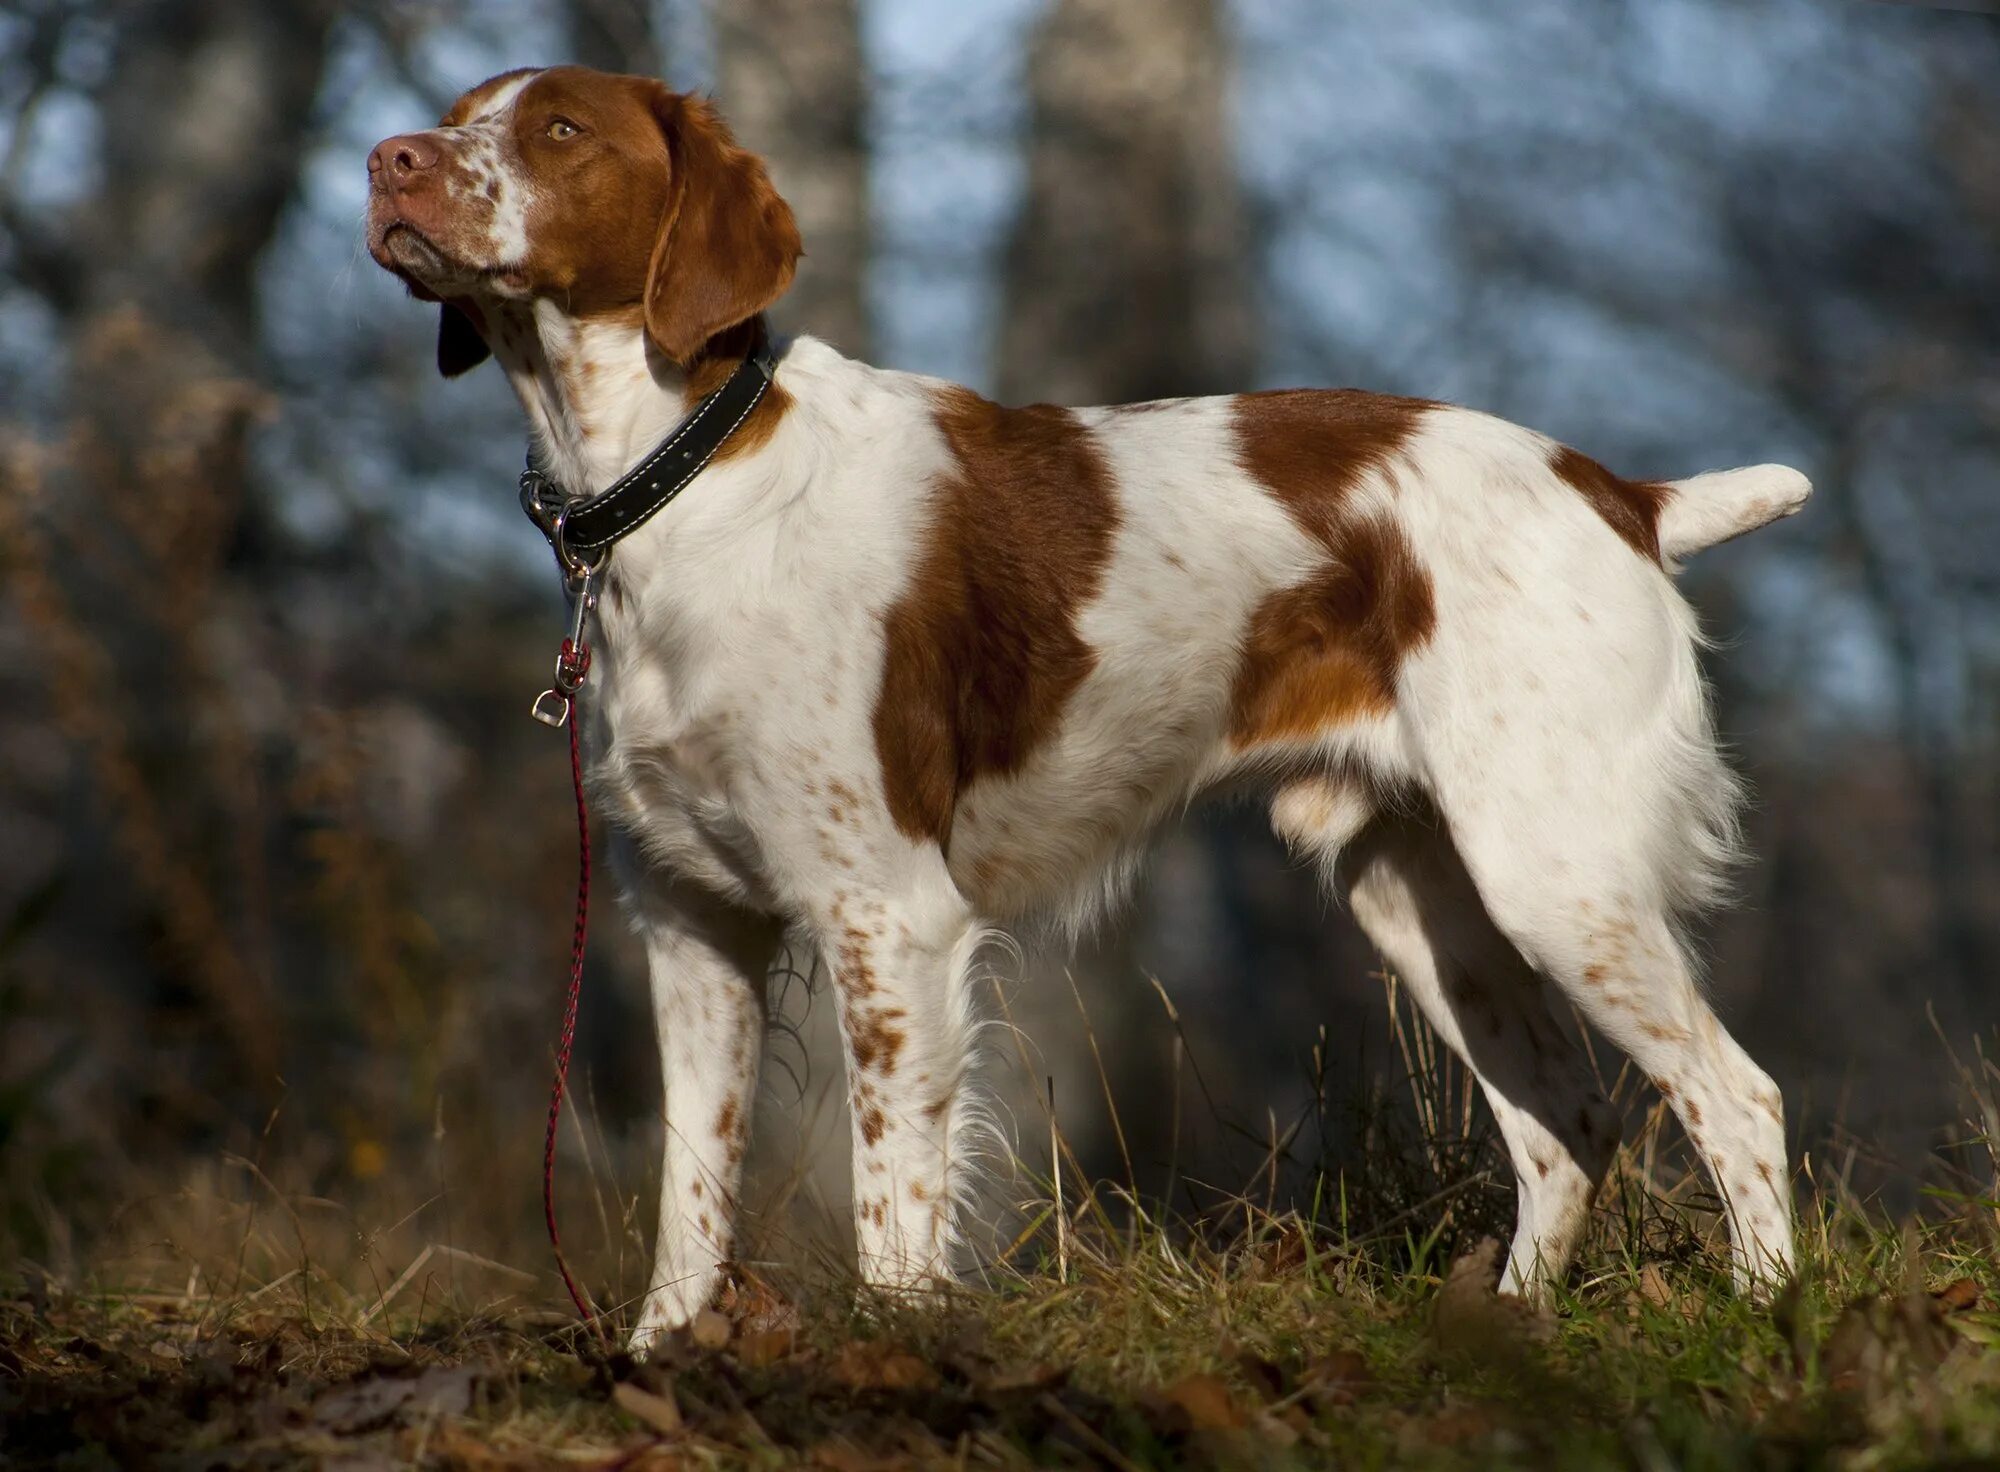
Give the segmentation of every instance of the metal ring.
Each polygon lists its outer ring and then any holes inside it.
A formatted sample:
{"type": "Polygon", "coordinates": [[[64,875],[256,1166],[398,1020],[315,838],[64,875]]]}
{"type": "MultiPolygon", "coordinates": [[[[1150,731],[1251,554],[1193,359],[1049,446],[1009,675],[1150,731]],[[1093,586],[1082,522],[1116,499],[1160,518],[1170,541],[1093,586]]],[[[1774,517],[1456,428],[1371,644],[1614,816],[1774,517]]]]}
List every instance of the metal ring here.
{"type": "Polygon", "coordinates": [[[602,548],[594,561],[587,562],[571,553],[565,541],[566,522],[574,503],[565,503],[556,513],[549,529],[549,537],[558,560],[566,576],[572,580],[593,576],[605,566],[611,551],[609,546],[602,548]]]}

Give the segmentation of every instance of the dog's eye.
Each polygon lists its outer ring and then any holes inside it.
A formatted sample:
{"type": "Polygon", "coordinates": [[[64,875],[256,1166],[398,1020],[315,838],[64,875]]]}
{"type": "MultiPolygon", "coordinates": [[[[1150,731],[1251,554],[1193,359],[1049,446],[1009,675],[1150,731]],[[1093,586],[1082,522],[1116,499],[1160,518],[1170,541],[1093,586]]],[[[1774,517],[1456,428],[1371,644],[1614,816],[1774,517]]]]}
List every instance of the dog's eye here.
{"type": "Polygon", "coordinates": [[[546,130],[548,136],[555,141],[565,141],[578,135],[581,131],[576,125],[566,118],[557,117],[550,121],[546,130]]]}

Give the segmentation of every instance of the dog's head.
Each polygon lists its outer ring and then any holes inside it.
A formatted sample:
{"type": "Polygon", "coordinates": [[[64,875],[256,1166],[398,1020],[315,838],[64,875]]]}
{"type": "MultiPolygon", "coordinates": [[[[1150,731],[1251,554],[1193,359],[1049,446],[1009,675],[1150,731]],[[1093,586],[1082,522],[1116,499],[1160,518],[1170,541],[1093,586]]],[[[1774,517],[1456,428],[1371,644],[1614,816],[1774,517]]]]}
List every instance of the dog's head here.
{"type": "Polygon", "coordinates": [[[556,67],[508,72],[464,93],[436,128],[386,138],[369,155],[368,243],[371,255],[422,299],[441,302],[439,366],[447,376],[464,372],[487,357],[486,306],[496,301],[546,298],[575,318],[629,317],[677,364],[694,359],[712,336],[768,308],[789,286],[802,245],[793,217],[756,156],[738,147],[709,103],[646,78],[556,67]]]}

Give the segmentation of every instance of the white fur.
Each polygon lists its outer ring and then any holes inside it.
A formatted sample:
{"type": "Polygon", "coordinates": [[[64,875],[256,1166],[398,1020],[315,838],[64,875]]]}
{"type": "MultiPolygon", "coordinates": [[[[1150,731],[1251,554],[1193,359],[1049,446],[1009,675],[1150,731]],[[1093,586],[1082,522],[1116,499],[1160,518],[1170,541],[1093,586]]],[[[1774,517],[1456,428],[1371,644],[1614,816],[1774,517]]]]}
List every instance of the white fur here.
{"type": "Polygon", "coordinates": [[[1790,467],[1768,464],[1708,473],[1667,483],[1672,493],[1663,510],[1659,526],[1663,555],[1674,560],[1752,531],[1801,509],[1811,494],[1808,479],[1790,467]]]}
{"type": "MultiPolygon", "coordinates": [[[[978,779],[961,795],[948,847],[908,838],[892,820],[872,723],[885,661],[884,618],[910,585],[950,453],[936,421],[938,383],[866,366],[801,338],[776,369],[788,406],[757,449],[722,460],[614,550],[599,605],[588,709],[591,790],[615,826],[660,1021],[667,1133],[656,1266],[633,1342],[642,1348],[707,1302],[729,1257],[768,965],[785,933],[809,937],[832,979],[847,1046],[857,1230],[863,1276],[893,1288],[949,1277],[970,1136],[983,1115],[967,1089],[977,1023],[967,979],[979,946],[1002,924],[1077,930],[1119,897],[1152,831],[1208,790],[1249,785],[1269,795],[1275,827],[1345,897],[1433,1023],[1483,1080],[1520,1180],[1522,1208],[1505,1284],[1534,1291],[1569,1259],[1617,1124],[1547,1006],[1551,995],[1570,1000],[1669,1096],[1717,1180],[1746,1285],[1783,1276],[1793,1252],[1780,1097],[1702,1001],[1679,926],[1716,891],[1736,848],[1737,784],[1716,751],[1692,614],[1663,569],[1632,549],[1552,467],[1555,446],[1532,432],[1464,409],[1427,408],[1405,443],[1346,492],[1342,514],[1392,524],[1434,589],[1435,629],[1402,663],[1392,709],[1244,752],[1229,741],[1233,684],[1252,611],[1321,567],[1328,554],[1239,463],[1229,400],[1186,400],[1141,413],[1076,411],[1113,487],[1118,526],[1103,577],[1074,620],[1095,661],[1052,732],[1012,774],[978,779]]],[[[576,494],[603,489],[666,434],[685,412],[686,383],[632,328],[573,321],[556,301],[480,301],[547,468],[576,494]]],[[[1807,489],[1795,472],[1765,466],[1670,483],[1659,527],[1669,560],[1797,508],[1807,489]]],[[[508,260],[513,207],[496,210],[492,252],[508,260]]]]}
{"type": "MultiPolygon", "coordinates": [[[[1349,504],[1395,519],[1434,581],[1436,636],[1406,663],[1395,714],[1336,728],[1293,752],[1244,758],[1223,737],[1244,621],[1261,596],[1301,579],[1324,554],[1236,464],[1218,400],[1135,416],[1083,415],[1115,476],[1121,520],[1109,570],[1078,624],[1099,659],[1054,736],[1015,775],[974,784],[948,854],[904,837],[890,820],[870,722],[881,677],[881,617],[908,584],[930,490],[947,465],[928,381],[864,367],[807,338],[792,346],[777,375],[793,404],[765,449],[716,467],[616,553],[599,643],[594,786],[655,869],[819,936],[837,982],[855,943],[912,1044],[893,1079],[855,1073],[857,1230],[867,1277],[902,1286],[947,1272],[962,1152],[955,1143],[971,1026],[964,968],[985,925],[1041,921],[1074,930],[1114,896],[1152,829],[1206,789],[1250,779],[1271,784],[1286,836],[1319,859],[1448,1041],[1464,1050],[1486,1081],[1523,1186],[1508,1286],[1532,1289],[1568,1259],[1616,1128],[1542,1000],[1543,974],[1667,1087],[1722,1182],[1746,1283],[1788,1269],[1791,1231],[1775,1088],[1726,1037],[1701,999],[1675,926],[1708,897],[1734,850],[1735,783],[1714,750],[1690,613],[1665,574],[1633,553],[1550,467],[1546,440],[1466,410],[1432,410],[1392,471],[1368,476],[1349,504]],[[1429,818],[1396,817],[1374,799],[1383,790],[1417,793],[1429,818]],[[887,1117],[880,1140],[862,1138],[863,1088],[887,1117]],[[980,858],[997,861],[1005,878],[981,894],[969,877],[980,858]],[[1160,576],[1168,551],[1187,571],[1160,576]]],[[[684,1273],[707,1239],[667,1220],[641,1341],[699,1304],[713,1279],[684,1273]]],[[[671,1151],[663,1199],[683,1199],[689,1184],[671,1151]]],[[[703,978],[655,972],[656,989],[675,996],[703,978]]],[[[668,1093],[694,1087],[681,1057],[668,1093]]],[[[649,912],[648,936],[676,922],[649,912]]]]}

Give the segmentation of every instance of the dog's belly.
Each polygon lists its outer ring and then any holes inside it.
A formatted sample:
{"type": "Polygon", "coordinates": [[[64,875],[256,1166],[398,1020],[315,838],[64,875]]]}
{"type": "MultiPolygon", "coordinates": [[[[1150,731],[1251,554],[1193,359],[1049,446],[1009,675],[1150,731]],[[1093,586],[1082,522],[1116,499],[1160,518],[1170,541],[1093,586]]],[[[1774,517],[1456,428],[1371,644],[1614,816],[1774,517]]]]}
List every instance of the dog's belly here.
{"type": "Polygon", "coordinates": [[[944,856],[959,891],[988,919],[1010,920],[1032,915],[1082,923],[1125,890],[1149,836],[1165,820],[1178,815],[1198,792],[1230,775],[1235,765],[1224,741],[1227,683],[1184,662],[1162,677],[1163,666],[1102,669],[1086,682],[1056,735],[1012,773],[982,777],[961,793],[944,856]]]}

